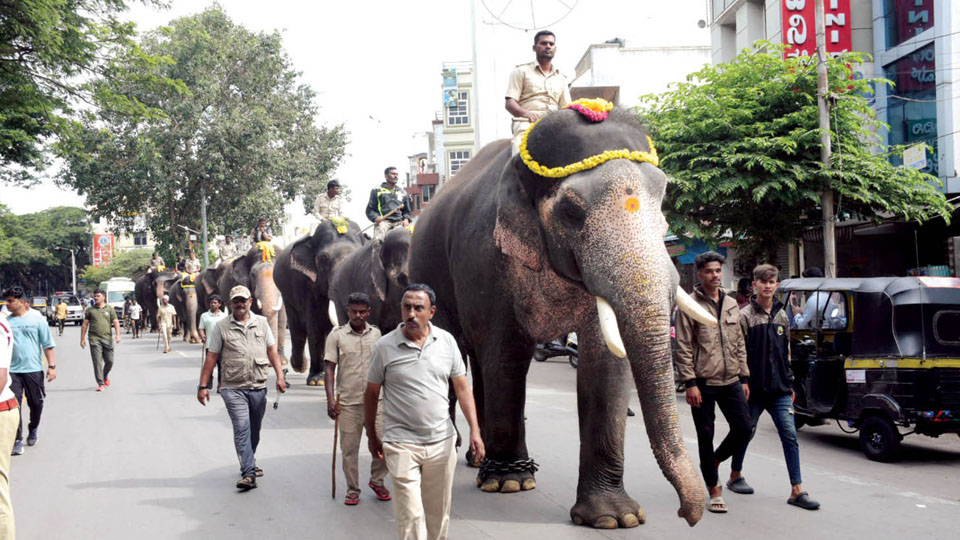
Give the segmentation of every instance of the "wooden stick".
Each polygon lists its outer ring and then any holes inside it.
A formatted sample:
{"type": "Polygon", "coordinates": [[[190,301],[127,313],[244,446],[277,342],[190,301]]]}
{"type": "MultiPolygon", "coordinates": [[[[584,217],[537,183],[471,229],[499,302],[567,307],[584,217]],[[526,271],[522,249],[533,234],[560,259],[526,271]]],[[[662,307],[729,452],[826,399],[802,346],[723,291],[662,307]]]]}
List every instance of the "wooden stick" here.
{"type": "MultiPolygon", "coordinates": [[[[401,209],[403,207],[402,205],[395,208],[382,217],[386,218],[392,215],[401,209]]],[[[368,226],[360,231],[362,233],[366,231],[375,225],[376,225],[376,223],[372,223],[372,224],[368,226]]]]}
{"type": "Polygon", "coordinates": [[[332,498],[336,500],[336,478],[337,476],[336,467],[337,449],[339,428],[340,398],[340,394],[338,391],[335,404],[335,409],[338,413],[335,419],[332,459],[332,498]]]}

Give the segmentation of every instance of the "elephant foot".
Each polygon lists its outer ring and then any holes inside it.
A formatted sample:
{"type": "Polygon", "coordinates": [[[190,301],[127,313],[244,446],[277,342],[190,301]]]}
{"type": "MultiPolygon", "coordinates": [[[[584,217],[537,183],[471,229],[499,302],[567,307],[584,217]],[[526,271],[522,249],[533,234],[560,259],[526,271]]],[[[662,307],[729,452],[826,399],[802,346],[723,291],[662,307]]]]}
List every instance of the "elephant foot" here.
{"type": "Polygon", "coordinates": [[[480,470],[477,477],[477,484],[483,492],[513,493],[535,489],[536,483],[534,474],[538,467],[532,459],[526,459],[507,461],[492,460],[488,458],[480,465],[480,470]]]}
{"type": "Polygon", "coordinates": [[[293,370],[298,373],[303,373],[307,370],[307,366],[302,355],[298,356],[295,356],[291,358],[290,364],[293,370]]]}
{"type": "Polygon", "coordinates": [[[578,498],[578,502],[573,506],[570,512],[572,521],[578,525],[587,525],[600,529],[631,528],[645,523],[645,514],[640,505],[625,493],[616,493],[604,492],[578,498]]]}
{"type": "Polygon", "coordinates": [[[323,374],[321,373],[315,373],[317,374],[312,374],[308,376],[307,381],[307,386],[314,386],[323,387],[324,383],[323,374]]]}

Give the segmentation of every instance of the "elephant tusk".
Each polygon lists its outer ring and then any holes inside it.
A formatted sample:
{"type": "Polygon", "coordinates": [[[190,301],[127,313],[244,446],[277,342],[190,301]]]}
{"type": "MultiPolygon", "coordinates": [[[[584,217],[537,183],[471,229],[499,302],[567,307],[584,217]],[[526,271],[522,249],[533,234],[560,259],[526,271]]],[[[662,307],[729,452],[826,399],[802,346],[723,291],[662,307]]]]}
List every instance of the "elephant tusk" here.
{"type": "Polygon", "coordinates": [[[604,340],[610,352],[619,358],[625,358],[627,355],[619,330],[616,315],[609,303],[604,299],[598,296],[596,298],[600,329],[604,340]]]}
{"type": "Polygon", "coordinates": [[[333,301],[331,300],[328,307],[328,314],[330,321],[333,325],[335,327],[339,326],[338,318],[337,313],[336,307],[333,301]]]}
{"type": "Polygon", "coordinates": [[[718,322],[717,318],[713,316],[705,309],[701,306],[689,295],[680,287],[678,286],[675,300],[678,308],[683,312],[697,321],[708,326],[717,326],[718,322]]]}
{"type": "Polygon", "coordinates": [[[283,302],[282,295],[278,295],[278,297],[277,301],[275,305],[272,309],[275,311],[279,312],[282,308],[283,306],[283,302]]]}
{"type": "Polygon", "coordinates": [[[262,310],[262,303],[260,299],[257,299],[257,308],[261,310],[262,310]]]}

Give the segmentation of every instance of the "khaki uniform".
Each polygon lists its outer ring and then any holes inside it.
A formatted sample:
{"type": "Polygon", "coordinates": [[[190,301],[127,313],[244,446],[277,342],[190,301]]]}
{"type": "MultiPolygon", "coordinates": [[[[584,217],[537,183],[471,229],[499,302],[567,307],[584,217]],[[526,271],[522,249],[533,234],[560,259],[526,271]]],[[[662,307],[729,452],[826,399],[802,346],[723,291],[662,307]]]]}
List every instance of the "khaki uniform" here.
{"type": "Polygon", "coordinates": [[[176,310],[173,305],[168,304],[166,305],[161,305],[158,309],[157,315],[160,328],[160,332],[163,338],[164,348],[165,352],[170,350],[171,335],[173,327],[174,318],[176,315],[176,310]]]}
{"type": "Polygon", "coordinates": [[[314,211],[314,216],[321,221],[333,218],[342,218],[342,196],[337,196],[332,199],[328,197],[327,193],[320,193],[315,200],[314,211]]]}
{"type": "Polygon", "coordinates": [[[190,274],[197,273],[201,271],[202,266],[198,258],[191,258],[186,260],[185,265],[185,271],[190,274]]]}
{"type": "MultiPolygon", "coordinates": [[[[347,481],[348,493],[360,493],[358,465],[358,458],[362,432],[364,427],[363,398],[367,381],[367,374],[373,347],[382,335],[377,327],[367,324],[362,334],[356,333],[348,323],[332,330],[325,343],[324,360],[337,365],[336,389],[340,396],[340,409],[339,424],[343,471],[347,481]]],[[[370,469],[370,483],[383,487],[383,479],[387,473],[387,467],[384,461],[373,456],[370,469]]],[[[376,424],[377,433],[382,435],[382,415],[379,406],[376,424]]]]}
{"type": "MultiPolygon", "coordinates": [[[[518,65],[511,74],[505,97],[515,99],[520,106],[529,111],[538,112],[547,112],[557,110],[566,106],[571,102],[567,78],[555,66],[548,75],[543,72],[538,63],[534,61],[527,64],[518,65]]],[[[521,136],[530,127],[530,122],[525,119],[514,119],[512,125],[513,139],[512,143],[514,155],[518,153],[521,136]]]]}

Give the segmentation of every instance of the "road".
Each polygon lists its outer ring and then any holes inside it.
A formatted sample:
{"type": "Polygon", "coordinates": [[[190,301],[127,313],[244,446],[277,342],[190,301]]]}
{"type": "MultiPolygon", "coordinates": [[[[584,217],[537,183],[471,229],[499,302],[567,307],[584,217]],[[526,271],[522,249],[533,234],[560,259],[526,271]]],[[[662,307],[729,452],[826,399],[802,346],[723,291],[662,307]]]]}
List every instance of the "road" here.
{"type": "MultiPolygon", "coordinates": [[[[227,414],[219,398],[202,408],[194,398],[200,365],[199,346],[176,341],[171,354],[160,354],[155,333],[135,341],[124,335],[108,392],[96,393],[88,351],[79,349],[79,329],[71,326],[57,344],[58,379],[49,385],[39,443],[12,459],[12,492],[20,540],[79,539],[103,540],[194,539],[395,539],[390,503],[377,502],[367,489],[356,508],[342,505],[343,477],[338,470],[339,498],[331,500],[332,422],[326,416],[323,390],[305,386],[304,375],[290,374],[291,388],[276,411],[268,408],[257,463],[266,471],[258,489],[242,494],[233,489],[238,471],[227,414]]],[[[629,493],[644,506],[648,522],[636,529],[599,531],[573,525],[569,518],[577,481],[578,453],[575,383],[576,372],[561,357],[531,366],[527,410],[528,447],[540,466],[537,490],[519,494],[484,494],[474,486],[475,470],[459,464],[455,478],[451,539],[576,539],[591,538],[812,539],[957,539],[960,516],[960,439],[953,435],[935,439],[913,436],[906,438],[902,460],[892,465],[867,461],[858,450],[856,436],[842,433],[835,425],[801,429],[800,439],[804,486],[824,507],[815,513],[785,505],[789,487],[779,441],[769,417],[764,416],[748,455],[744,473],[758,493],[748,496],[726,493],[730,514],[708,515],[693,529],[676,516],[678,498],[653,461],[640,416],[628,418],[625,485],[629,493]]],[[[680,418],[690,454],[696,457],[696,442],[689,408],[680,403],[680,418]]],[[[361,454],[361,472],[366,469],[369,457],[364,448],[361,454]]]]}

